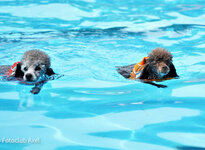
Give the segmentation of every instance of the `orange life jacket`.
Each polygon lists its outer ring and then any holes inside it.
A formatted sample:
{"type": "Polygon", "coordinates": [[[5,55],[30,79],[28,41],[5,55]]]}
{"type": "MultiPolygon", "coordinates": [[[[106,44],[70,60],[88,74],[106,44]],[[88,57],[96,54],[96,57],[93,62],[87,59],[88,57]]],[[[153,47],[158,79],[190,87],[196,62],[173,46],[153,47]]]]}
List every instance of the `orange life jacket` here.
{"type": "Polygon", "coordinates": [[[21,62],[15,62],[10,69],[6,74],[7,76],[11,76],[13,72],[14,73],[15,72],[17,65],[21,62]]]}
{"type": "Polygon", "coordinates": [[[143,60],[135,65],[130,75],[131,75],[130,79],[138,79],[139,76],[141,72],[144,68],[146,61],[148,58],[149,57],[144,57],[143,60]]]}

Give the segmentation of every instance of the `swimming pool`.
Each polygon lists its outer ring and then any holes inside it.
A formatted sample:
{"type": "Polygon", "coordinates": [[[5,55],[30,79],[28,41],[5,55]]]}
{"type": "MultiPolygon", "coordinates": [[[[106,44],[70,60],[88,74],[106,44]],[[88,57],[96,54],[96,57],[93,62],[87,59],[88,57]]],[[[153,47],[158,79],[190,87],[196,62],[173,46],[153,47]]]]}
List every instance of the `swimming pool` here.
{"type": "Polygon", "coordinates": [[[60,79],[48,82],[37,96],[29,93],[31,86],[22,85],[15,82],[0,82],[0,149],[34,150],[38,149],[49,150],[120,150],[192,150],[205,149],[205,130],[204,121],[205,113],[204,109],[205,103],[205,43],[205,4],[203,0],[180,0],[149,0],[145,1],[137,0],[118,1],[114,0],[81,0],[77,1],[71,0],[58,1],[36,0],[30,1],[0,0],[0,65],[11,64],[20,60],[23,53],[31,49],[40,49],[48,53],[51,58],[54,71],[65,76],[60,79]],[[163,81],[169,87],[164,89],[125,79],[116,72],[115,66],[126,65],[138,62],[156,47],[164,47],[171,51],[174,57],[173,61],[180,78],[175,80],[163,81]]]}

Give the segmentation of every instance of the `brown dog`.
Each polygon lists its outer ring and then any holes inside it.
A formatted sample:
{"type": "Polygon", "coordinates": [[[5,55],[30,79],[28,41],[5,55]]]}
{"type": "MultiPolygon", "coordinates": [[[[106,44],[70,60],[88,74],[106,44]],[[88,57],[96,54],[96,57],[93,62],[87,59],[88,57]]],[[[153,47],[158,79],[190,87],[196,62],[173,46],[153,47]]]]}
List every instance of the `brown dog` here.
{"type": "Polygon", "coordinates": [[[148,57],[146,57],[139,63],[126,66],[116,67],[118,68],[117,70],[123,77],[131,79],[139,79],[146,83],[148,83],[154,85],[158,87],[167,87],[164,85],[156,84],[151,81],[160,81],[169,79],[173,78],[178,77],[176,70],[172,62],[172,58],[173,58],[172,54],[170,52],[163,48],[156,48],[149,53],[148,57]]]}

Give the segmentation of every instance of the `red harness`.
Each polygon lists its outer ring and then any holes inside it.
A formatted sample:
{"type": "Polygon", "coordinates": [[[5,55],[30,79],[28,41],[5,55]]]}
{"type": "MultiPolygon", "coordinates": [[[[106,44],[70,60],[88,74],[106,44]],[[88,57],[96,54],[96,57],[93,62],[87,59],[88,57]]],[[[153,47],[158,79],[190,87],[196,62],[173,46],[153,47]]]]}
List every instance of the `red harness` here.
{"type": "Polygon", "coordinates": [[[15,72],[17,65],[21,62],[15,62],[10,69],[6,74],[7,76],[11,76],[13,72],[14,73],[15,72]]]}

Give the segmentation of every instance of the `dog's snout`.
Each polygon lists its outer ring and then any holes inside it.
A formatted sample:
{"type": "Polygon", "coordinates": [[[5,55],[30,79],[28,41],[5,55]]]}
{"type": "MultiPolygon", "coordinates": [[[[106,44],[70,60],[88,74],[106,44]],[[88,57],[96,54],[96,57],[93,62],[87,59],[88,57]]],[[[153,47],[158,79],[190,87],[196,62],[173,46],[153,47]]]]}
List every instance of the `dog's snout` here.
{"type": "Polygon", "coordinates": [[[165,65],[164,67],[163,65],[161,72],[166,73],[170,72],[169,71],[169,67],[165,65]]]}
{"type": "Polygon", "coordinates": [[[27,75],[26,73],[26,77],[27,81],[31,81],[32,79],[32,74],[28,73],[27,75]]]}
{"type": "Polygon", "coordinates": [[[168,67],[167,66],[163,66],[162,68],[164,71],[168,70],[168,67]]]}

